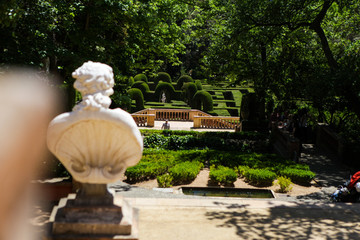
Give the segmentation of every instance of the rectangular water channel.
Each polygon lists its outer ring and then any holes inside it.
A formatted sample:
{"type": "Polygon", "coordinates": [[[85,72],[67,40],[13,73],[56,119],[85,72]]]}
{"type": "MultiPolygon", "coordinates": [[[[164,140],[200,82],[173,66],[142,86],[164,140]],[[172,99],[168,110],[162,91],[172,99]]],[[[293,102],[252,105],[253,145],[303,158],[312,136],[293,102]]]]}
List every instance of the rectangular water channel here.
{"type": "Polygon", "coordinates": [[[182,187],[181,189],[183,193],[183,194],[188,195],[203,196],[214,197],[226,197],[247,198],[275,198],[274,194],[273,194],[272,190],[266,189],[262,189],[240,188],[227,188],[205,187],[182,187]]]}

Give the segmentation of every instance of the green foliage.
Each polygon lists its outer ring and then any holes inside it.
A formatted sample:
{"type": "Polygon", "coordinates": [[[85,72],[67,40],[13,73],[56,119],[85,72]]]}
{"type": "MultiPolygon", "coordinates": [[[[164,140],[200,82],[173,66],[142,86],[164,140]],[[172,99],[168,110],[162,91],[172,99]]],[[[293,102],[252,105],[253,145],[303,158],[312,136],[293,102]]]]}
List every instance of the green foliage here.
{"type": "Polygon", "coordinates": [[[199,90],[200,92],[200,90],[204,90],[203,89],[202,85],[201,80],[195,80],[195,83],[198,91],[199,90]]]}
{"type": "Polygon", "coordinates": [[[197,91],[192,100],[193,106],[194,109],[198,109],[208,113],[213,112],[213,101],[212,97],[207,91],[203,90],[199,91],[197,91]]]}
{"type": "Polygon", "coordinates": [[[149,87],[147,83],[143,81],[136,81],[132,86],[131,88],[135,88],[140,89],[144,97],[145,95],[146,97],[146,93],[150,91],[149,87]]]}
{"type": "Polygon", "coordinates": [[[132,86],[135,82],[134,78],[132,77],[131,76],[128,80],[128,83],[127,81],[128,86],[132,86]]]}
{"type": "Polygon", "coordinates": [[[142,74],[138,74],[134,76],[134,81],[137,82],[141,81],[147,83],[148,83],[148,79],[146,75],[141,73],[142,74]]]}
{"type": "Polygon", "coordinates": [[[158,187],[163,188],[167,188],[172,187],[172,183],[173,179],[172,176],[167,173],[160,176],[157,176],[158,187]]]}
{"type": "Polygon", "coordinates": [[[155,98],[160,102],[162,97],[162,93],[165,93],[166,98],[166,102],[172,102],[170,101],[174,98],[175,90],[171,83],[166,82],[162,82],[160,81],[157,85],[155,91],[155,98]]]}
{"type": "Polygon", "coordinates": [[[200,171],[203,167],[203,163],[196,161],[187,161],[180,163],[169,169],[169,173],[171,176],[173,180],[173,184],[177,185],[182,184],[186,184],[190,183],[195,180],[200,171]]]}
{"type": "Polygon", "coordinates": [[[292,190],[292,188],[291,183],[292,185],[291,179],[284,177],[279,177],[277,178],[278,182],[277,180],[277,185],[281,186],[280,187],[279,192],[284,193],[288,192],[292,190]]]}
{"type": "Polygon", "coordinates": [[[185,102],[186,102],[191,106],[193,105],[192,101],[194,96],[198,90],[196,84],[192,82],[186,82],[188,83],[184,83],[182,88],[185,100],[185,102]]]}
{"type": "Polygon", "coordinates": [[[315,176],[315,175],[316,174],[309,170],[307,170],[296,168],[288,167],[286,168],[280,172],[280,175],[283,176],[290,178],[292,182],[304,185],[309,185],[315,176]]]}
{"type": "Polygon", "coordinates": [[[237,180],[237,176],[236,171],[230,168],[222,166],[214,167],[216,166],[211,166],[209,176],[212,182],[217,184],[224,185],[231,185],[237,180]]]}
{"type": "Polygon", "coordinates": [[[187,82],[194,82],[194,81],[190,76],[186,75],[182,75],[177,81],[177,89],[180,90],[182,89],[184,83],[187,82]]]}
{"type": "Polygon", "coordinates": [[[171,83],[171,77],[168,73],[164,72],[159,72],[154,79],[154,82],[156,86],[160,81],[165,82],[171,83]]]}
{"type": "Polygon", "coordinates": [[[245,179],[251,183],[258,186],[269,186],[273,184],[273,182],[276,178],[276,173],[273,172],[265,169],[248,169],[245,173],[245,179]]]}
{"type": "MultiPolygon", "coordinates": [[[[144,98],[142,93],[140,89],[136,88],[133,88],[128,90],[128,93],[131,99],[136,101],[136,107],[135,111],[139,111],[143,109],[144,109],[144,98]]],[[[132,112],[134,112],[133,110],[132,112]]]]}
{"type": "Polygon", "coordinates": [[[136,165],[132,167],[127,168],[125,172],[125,176],[127,177],[126,181],[131,182],[137,182],[156,178],[156,177],[166,173],[170,167],[174,166],[174,157],[168,154],[165,154],[161,152],[151,152],[147,153],[144,153],[142,158],[140,162],[136,165]]]}
{"type": "Polygon", "coordinates": [[[237,172],[239,176],[240,177],[245,177],[246,172],[250,169],[250,167],[241,165],[237,167],[237,172]]]}

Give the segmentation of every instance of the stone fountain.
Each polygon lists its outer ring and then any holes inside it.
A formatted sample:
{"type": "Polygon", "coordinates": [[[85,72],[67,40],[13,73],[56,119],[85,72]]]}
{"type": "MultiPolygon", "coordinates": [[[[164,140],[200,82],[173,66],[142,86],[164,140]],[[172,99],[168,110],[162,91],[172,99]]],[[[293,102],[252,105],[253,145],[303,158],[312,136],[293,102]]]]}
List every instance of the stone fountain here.
{"type": "Polygon", "coordinates": [[[81,187],[75,196],[70,196],[60,201],[58,206],[54,208],[51,216],[52,226],[50,239],[137,239],[137,211],[130,206],[125,200],[114,196],[108,191],[107,184],[118,181],[127,167],[134,165],[141,159],[143,147],[142,137],[135,122],[130,114],[120,109],[109,109],[111,102],[110,96],[113,92],[114,81],[112,68],[105,64],[88,61],[73,72],[72,76],[76,79],[74,86],[82,95],[82,101],[75,106],[72,112],[64,113],[53,119],[48,128],[48,148],[63,164],[75,180],[81,183],[81,187]]]}

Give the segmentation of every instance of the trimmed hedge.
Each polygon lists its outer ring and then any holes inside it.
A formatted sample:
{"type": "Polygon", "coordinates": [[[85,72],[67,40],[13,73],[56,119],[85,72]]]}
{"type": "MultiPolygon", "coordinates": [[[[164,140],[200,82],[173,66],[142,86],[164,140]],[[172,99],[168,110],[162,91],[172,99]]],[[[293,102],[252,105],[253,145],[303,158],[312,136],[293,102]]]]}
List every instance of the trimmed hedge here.
{"type": "Polygon", "coordinates": [[[134,78],[132,77],[131,76],[128,80],[128,86],[132,86],[135,82],[134,78]]]}
{"type": "Polygon", "coordinates": [[[276,173],[273,172],[265,169],[248,169],[245,173],[245,179],[251,183],[255,185],[262,186],[271,186],[276,178],[276,173]]]}
{"type": "Polygon", "coordinates": [[[134,77],[134,81],[136,81],[134,82],[141,81],[148,83],[148,79],[146,75],[141,73],[142,74],[138,74],[134,77]]]}
{"type": "Polygon", "coordinates": [[[280,175],[283,176],[290,178],[292,182],[297,183],[303,185],[309,185],[312,180],[315,176],[315,175],[316,174],[309,170],[302,169],[290,167],[288,167],[281,171],[280,170],[280,175]]]}
{"type": "Polygon", "coordinates": [[[199,89],[199,91],[202,90],[203,90],[201,80],[195,80],[195,83],[198,91],[199,89]]]}
{"type": "Polygon", "coordinates": [[[144,97],[146,94],[146,93],[150,91],[150,89],[147,83],[143,81],[136,81],[132,86],[131,88],[136,88],[140,90],[141,90],[141,91],[144,97]]]}
{"type": "Polygon", "coordinates": [[[187,82],[186,84],[185,82],[182,88],[186,102],[191,106],[193,105],[192,101],[194,96],[198,90],[196,84],[192,82],[187,82]]]}
{"type": "Polygon", "coordinates": [[[187,161],[178,164],[173,167],[169,169],[169,173],[172,178],[172,184],[178,185],[181,184],[186,184],[190,183],[195,180],[200,171],[203,167],[203,163],[196,161],[187,161]]]}
{"type": "Polygon", "coordinates": [[[216,166],[211,166],[209,176],[212,182],[217,184],[224,185],[230,185],[234,183],[237,179],[237,175],[235,171],[235,170],[232,169],[227,167],[222,166],[214,167],[216,166]]]}
{"type": "Polygon", "coordinates": [[[155,97],[160,103],[161,99],[162,92],[164,92],[166,97],[166,102],[171,102],[171,101],[174,97],[175,90],[171,83],[165,82],[159,82],[157,86],[156,85],[155,93],[155,97]]]}
{"type": "Polygon", "coordinates": [[[129,89],[128,92],[129,95],[132,100],[135,100],[136,104],[136,108],[135,111],[139,111],[143,109],[144,109],[144,98],[142,93],[140,89],[136,88],[131,88],[133,89],[129,89]]]}
{"type": "Polygon", "coordinates": [[[202,91],[197,91],[193,98],[192,103],[193,101],[193,108],[201,110],[208,113],[213,112],[213,100],[211,94],[204,90],[200,90],[202,91]]]}
{"type": "Polygon", "coordinates": [[[154,79],[154,82],[156,86],[160,81],[165,82],[171,83],[172,81],[171,82],[171,77],[168,73],[164,72],[159,72],[154,79]]]}
{"type": "Polygon", "coordinates": [[[194,81],[191,77],[187,75],[184,75],[180,77],[177,82],[177,89],[180,90],[181,90],[184,83],[187,82],[194,82],[194,81]]]}

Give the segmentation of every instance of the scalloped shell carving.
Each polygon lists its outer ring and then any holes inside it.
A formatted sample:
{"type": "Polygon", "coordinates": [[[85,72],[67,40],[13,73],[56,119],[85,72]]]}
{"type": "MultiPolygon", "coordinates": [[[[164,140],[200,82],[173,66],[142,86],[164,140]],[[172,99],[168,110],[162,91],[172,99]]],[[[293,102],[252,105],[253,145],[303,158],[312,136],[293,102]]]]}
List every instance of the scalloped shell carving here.
{"type": "Polygon", "coordinates": [[[120,109],[112,110],[108,109],[96,113],[92,112],[73,112],[60,115],[53,120],[48,129],[48,147],[58,158],[77,181],[88,183],[109,183],[118,180],[126,167],[134,165],[141,159],[143,146],[141,135],[135,123],[130,114],[120,109]]]}

